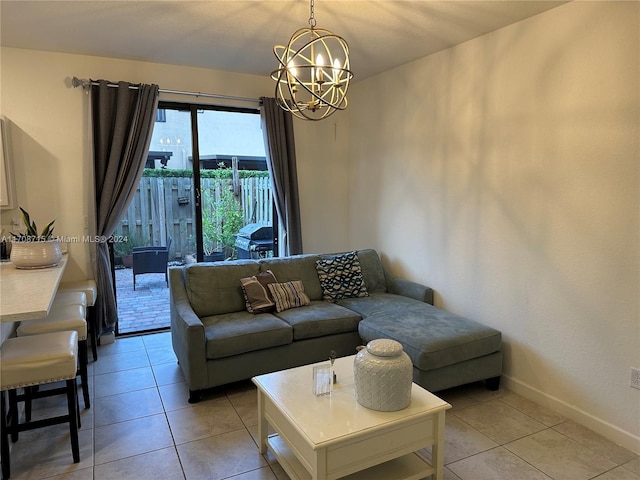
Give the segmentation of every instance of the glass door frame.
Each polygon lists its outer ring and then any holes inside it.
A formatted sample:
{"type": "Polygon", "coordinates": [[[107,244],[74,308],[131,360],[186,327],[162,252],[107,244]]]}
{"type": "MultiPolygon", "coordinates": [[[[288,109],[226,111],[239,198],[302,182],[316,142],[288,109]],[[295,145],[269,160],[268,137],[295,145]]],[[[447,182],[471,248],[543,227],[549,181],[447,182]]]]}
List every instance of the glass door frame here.
{"type": "MultiPolygon", "coordinates": [[[[203,238],[201,178],[200,168],[199,133],[197,113],[201,110],[220,111],[253,114],[260,114],[259,108],[237,107],[214,105],[188,103],[165,101],[160,100],[158,104],[158,109],[171,109],[186,112],[190,112],[192,149],[191,153],[192,157],[194,207],[195,223],[196,251],[196,258],[197,262],[202,262],[204,257],[203,238]]],[[[277,215],[275,215],[273,223],[274,239],[274,254],[277,250],[276,236],[277,228],[277,215]]],[[[273,206],[275,212],[275,203],[273,206]]]]}

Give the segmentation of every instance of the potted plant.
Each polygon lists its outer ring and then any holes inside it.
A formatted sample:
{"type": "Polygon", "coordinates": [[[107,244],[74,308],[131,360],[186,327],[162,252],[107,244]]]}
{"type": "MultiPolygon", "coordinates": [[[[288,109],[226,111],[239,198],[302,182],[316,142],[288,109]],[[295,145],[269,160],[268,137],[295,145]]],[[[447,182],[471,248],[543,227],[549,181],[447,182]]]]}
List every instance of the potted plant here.
{"type": "Polygon", "coordinates": [[[219,261],[228,258],[232,258],[235,254],[235,236],[239,230],[243,225],[243,214],[241,205],[235,198],[232,191],[223,187],[219,201],[213,201],[209,192],[205,192],[205,203],[208,207],[203,215],[203,252],[205,261],[219,261]]]}
{"type": "Polygon", "coordinates": [[[21,269],[47,268],[57,265],[61,258],[62,254],[58,240],[53,238],[54,225],[55,220],[51,221],[39,234],[36,222],[31,220],[29,213],[20,207],[26,231],[25,233],[12,233],[12,245],[10,258],[15,267],[21,269]]]}
{"type": "Polygon", "coordinates": [[[196,244],[195,239],[193,235],[189,235],[186,242],[185,249],[183,255],[183,262],[186,264],[196,263],[196,244]]]}
{"type": "Polygon", "coordinates": [[[128,268],[132,268],[133,264],[133,257],[132,253],[134,247],[143,246],[147,243],[134,233],[132,233],[124,237],[127,240],[123,241],[114,242],[113,246],[114,248],[114,257],[120,257],[124,267],[128,268]]]}

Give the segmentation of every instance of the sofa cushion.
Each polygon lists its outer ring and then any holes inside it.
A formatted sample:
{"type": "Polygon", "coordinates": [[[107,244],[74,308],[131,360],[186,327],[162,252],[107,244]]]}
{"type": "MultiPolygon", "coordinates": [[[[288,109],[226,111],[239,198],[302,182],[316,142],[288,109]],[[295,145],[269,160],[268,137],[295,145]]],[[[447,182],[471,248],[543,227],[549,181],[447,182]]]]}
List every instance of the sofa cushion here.
{"type": "Polygon", "coordinates": [[[206,355],[208,359],[216,359],[287,344],[292,342],[293,334],[292,327],[282,320],[268,313],[259,314],[255,315],[245,311],[230,313],[202,318],[202,322],[205,327],[206,349],[206,355]]]}
{"type": "Polygon", "coordinates": [[[260,271],[271,270],[279,282],[287,282],[297,280],[302,280],[305,289],[305,292],[311,300],[322,300],[322,291],[315,267],[315,261],[320,258],[318,255],[296,255],[296,256],[272,258],[264,259],[260,260],[260,271]]]}
{"type": "Polygon", "coordinates": [[[364,281],[370,294],[374,292],[386,292],[387,290],[385,273],[378,252],[372,249],[357,250],[358,258],[362,272],[364,281]]]}
{"type": "Polygon", "coordinates": [[[276,307],[276,312],[281,312],[288,309],[300,307],[309,304],[310,300],[304,291],[303,281],[297,280],[283,283],[272,283],[268,285],[269,292],[274,300],[276,307]]]}
{"type": "Polygon", "coordinates": [[[276,315],[293,327],[293,339],[298,340],[319,337],[341,333],[355,331],[358,329],[358,324],[362,317],[357,313],[333,303],[321,301],[313,301],[307,306],[277,313],[276,315]]]}
{"type": "Polygon", "coordinates": [[[270,312],[274,310],[276,306],[273,298],[268,289],[268,285],[272,283],[277,283],[277,279],[269,269],[265,272],[261,272],[254,276],[240,279],[241,285],[243,292],[247,311],[253,314],[270,312]]]}
{"type": "Polygon", "coordinates": [[[184,272],[186,290],[190,304],[198,317],[205,317],[213,315],[241,311],[245,311],[245,301],[240,282],[241,278],[257,275],[260,271],[258,262],[253,260],[240,260],[231,262],[221,262],[213,264],[194,264],[186,266],[184,272]]]}
{"type": "Polygon", "coordinates": [[[363,279],[362,272],[356,251],[327,257],[324,257],[316,261],[316,268],[323,293],[323,300],[332,302],[343,298],[364,297],[368,295],[367,289],[363,279]]]}
{"type": "Polygon", "coordinates": [[[443,367],[497,352],[501,349],[501,332],[471,320],[445,311],[423,302],[406,297],[385,293],[377,293],[364,298],[339,300],[339,304],[360,313],[363,317],[358,328],[360,335],[364,342],[379,338],[392,338],[402,343],[405,351],[410,357],[415,367],[421,370],[428,370],[443,367]]]}

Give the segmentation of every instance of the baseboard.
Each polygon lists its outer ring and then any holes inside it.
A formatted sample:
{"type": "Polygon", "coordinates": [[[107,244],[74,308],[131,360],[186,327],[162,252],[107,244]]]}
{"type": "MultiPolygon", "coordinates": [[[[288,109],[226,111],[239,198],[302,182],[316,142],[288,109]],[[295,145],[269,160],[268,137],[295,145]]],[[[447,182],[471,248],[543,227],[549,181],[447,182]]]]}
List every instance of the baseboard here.
{"type": "Polygon", "coordinates": [[[632,451],[637,454],[640,454],[640,438],[584,411],[559,399],[541,391],[509,376],[503,375],[502,377],[504,385],[507,389],[554,411],[577,423],[586,427],[614,442],[619,445],[632,451]]]}

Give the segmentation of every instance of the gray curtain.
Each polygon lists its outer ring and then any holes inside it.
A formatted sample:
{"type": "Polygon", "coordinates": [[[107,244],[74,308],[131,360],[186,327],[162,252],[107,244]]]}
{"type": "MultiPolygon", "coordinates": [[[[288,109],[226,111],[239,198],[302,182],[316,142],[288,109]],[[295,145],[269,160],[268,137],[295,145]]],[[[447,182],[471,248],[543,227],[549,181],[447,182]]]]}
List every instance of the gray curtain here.
{"type": "MultiPolygon", "coordinates": [[[[94,154],[94,163],[97,235],[108,237],[112,234],[125,213],[134,195],[145,165],[154,124],[158,101],[159,89],[157,85],[135,85],[119,81],[116,88],[113,83],[103,80],[97,80],[91,90],[94,154]]],[[[117,311],[110,253],[107,242],[96,243],[96,280],[98,292],[96,307],[97,321],[101,331],[113,331],[117,322],[117,311]]]]}
{"type": "Polygon", "coordinates": [[[302,253],[302,242],[296,160],[292,115],[278,106],[275,98],[261,97],[261,115],[263,134],[265,140],[267,163],[272,183],[274,200],[281,227],[278,236],[280,255],[293,255],[302,253]]]}

